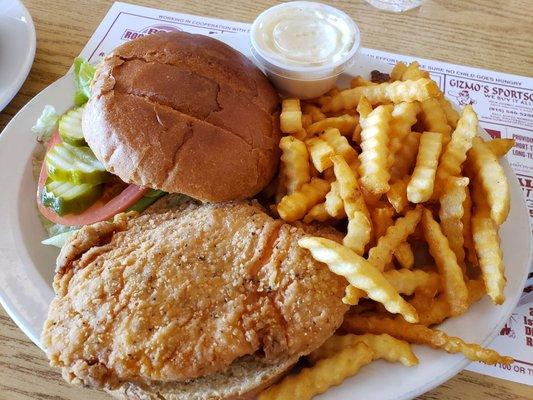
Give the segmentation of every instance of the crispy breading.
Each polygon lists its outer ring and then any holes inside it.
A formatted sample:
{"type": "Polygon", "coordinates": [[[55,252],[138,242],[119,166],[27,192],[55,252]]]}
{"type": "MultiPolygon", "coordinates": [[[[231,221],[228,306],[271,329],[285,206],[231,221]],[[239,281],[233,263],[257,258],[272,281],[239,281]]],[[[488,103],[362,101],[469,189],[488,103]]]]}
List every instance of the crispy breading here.
{"type": "Polygon", "coordinates": [[[329,271],[325,265],[315,261],[308,252],[296,244],[305,234],[304,230],[271,218],[255,203],[235,202],[200,206],[191,202],[169,209],[160,209],[138,217],[122,214],[113,222],[84,227],[71,239],[62,252],[54,281],[56,296],[52,303],[42,338],[52,365],[62,367],[64,378],[73,383],[112,388],[122,381],[149,383],[160,381],[183,381],[222,370],[240,357],[252,354],[272,363],[311,352],[325,341],[340,325],[347,307],[341,303],[346,282],[329,271]]]}

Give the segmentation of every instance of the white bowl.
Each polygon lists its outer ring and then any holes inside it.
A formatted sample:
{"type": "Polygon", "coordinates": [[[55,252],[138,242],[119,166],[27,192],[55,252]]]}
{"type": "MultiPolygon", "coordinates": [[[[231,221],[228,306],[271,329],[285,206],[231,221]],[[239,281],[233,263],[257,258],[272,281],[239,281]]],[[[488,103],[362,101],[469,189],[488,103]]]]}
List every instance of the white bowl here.
{"type": "Polygon", "coordinates": [[[0,112],[6,106],[17,93],[25,80],[31,68],[34,59],[36,46],[36,37],[34,25],[31,16],[21,2],[17,0],[0,1],[0,112]]]}

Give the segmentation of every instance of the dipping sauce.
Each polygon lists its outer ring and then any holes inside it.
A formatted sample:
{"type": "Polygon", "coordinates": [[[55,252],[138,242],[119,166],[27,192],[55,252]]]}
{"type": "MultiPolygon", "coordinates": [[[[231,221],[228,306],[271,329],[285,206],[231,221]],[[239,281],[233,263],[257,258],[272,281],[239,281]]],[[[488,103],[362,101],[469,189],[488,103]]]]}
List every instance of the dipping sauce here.
{"type": "Polygon", "coordinates": [[[274,83],[280,90],[299,97],[313,97],[322,94],[334,85],[337,76],[351,63],[360,43],[360,36],[358,27],[350,17],[340,10],[323,4],[304,1],[296,1],[275,6],[260,14],[252,26],[251,35],[252,52],[260,65],[274,83]],[[302,86],[303,81],[308,82],[302,86]]]}
{"type": "Polygon", "coordinates": [[[346,21],[331,13],[324,7],[300,7],[291,8],[285,7],[279,10],[275,10],[261,20],[258,28],[255,32],[255,41],[270,57],[288,65],[303,66],[318,66],[338,62],[349,52],[353,45],[355,37],[355,29],[346,21]]]}

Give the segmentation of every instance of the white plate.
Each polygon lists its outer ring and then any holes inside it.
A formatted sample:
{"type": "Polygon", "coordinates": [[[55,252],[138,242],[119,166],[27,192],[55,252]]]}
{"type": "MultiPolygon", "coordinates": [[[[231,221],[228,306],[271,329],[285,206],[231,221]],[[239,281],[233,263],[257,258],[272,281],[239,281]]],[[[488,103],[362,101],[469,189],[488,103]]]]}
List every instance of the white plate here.
{"type": "Polygon", "coordinates": [[[17,93],[25,80],[31,68],[35,56],[36,40],[35,28],[31,17],[29,13],[20,1],[16,0],[0,0],[0,112],[6,106],[17,93]]]}
{"type": "MultiPolygon", "coordinates": [[[[0,275],[0,301],[9,314],[32,341],[38,345],[41,328],[46,316],[48,305],[53,296],[51,284],[57,250],[40,244],[45,235],[37,216],[35,205],[36,186],[32,177],[31,155],[36,146],[35,136],[29,130],[46,104],[53,104],[60,113],[71,107],[74,88],[71,75],[67,75],[54,83],[29,102],[13,119],[0,136],[0,180],[3,194],[0,198],[0,256],[2,260],[2,269],[0,275]]],[[[508,282],[505,291],[507,301],[501,306],[493,306],[487,297],[477,303],[463,316],[446,321],[441,328],[449,334],[462,337],[467,341],[487,345],[499,331],[518,302],[530,266],[531,248],[531,236],[526,208],[518,181],[505,159],[503,165],[508,176],[511,192],[511,211],[507,222],[501,227],[502,245],[505,256],[508,282]]],[[[469,362],[461,355],[452,355],[415,345],[415,350],[420,359],[419,367],[405,368],[400,364],[390,364],[380,361],[366,367],[355,377],[317,397],[322,400],[357,398],[368,400],[409,399],[433,388],[450,378],[466,366],[469,362]]],[[[369,59],[360,58],[349,74],[368,74],[371,69],[388,70],[388,66],[369,59]]],[[[231,38],[225,38],[225,42],[231,42],[231,38]]]]}

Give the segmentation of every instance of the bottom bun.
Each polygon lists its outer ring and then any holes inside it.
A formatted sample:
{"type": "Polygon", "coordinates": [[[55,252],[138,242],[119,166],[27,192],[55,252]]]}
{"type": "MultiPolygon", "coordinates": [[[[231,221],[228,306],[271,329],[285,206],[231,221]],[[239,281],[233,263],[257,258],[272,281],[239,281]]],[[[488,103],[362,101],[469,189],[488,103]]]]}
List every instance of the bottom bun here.
{"type": "Polygon", "coordinates": [[[298,360],[290,359],[282,363],[271,365],[250,356],[234,361],[225,371],[192,380],[188,382],[160,382],[147,385],[142,385],[126,382],[116,389],[107,391],[115,398],[125,400],[247,400],[253,398],[266,388],[281,379],[298,360]]]}

